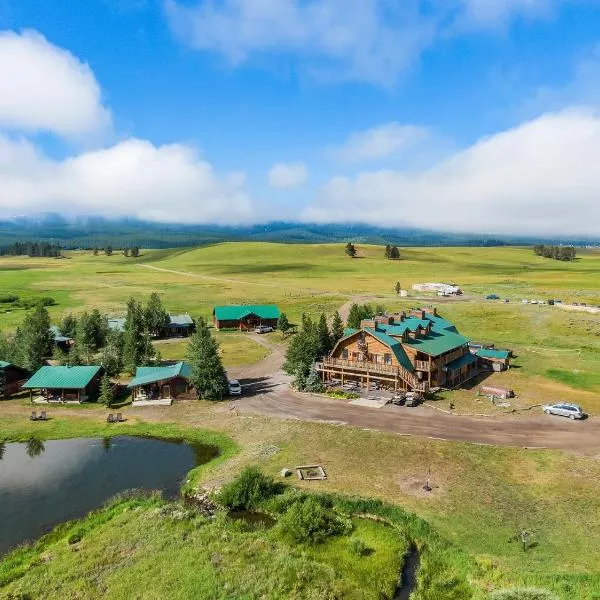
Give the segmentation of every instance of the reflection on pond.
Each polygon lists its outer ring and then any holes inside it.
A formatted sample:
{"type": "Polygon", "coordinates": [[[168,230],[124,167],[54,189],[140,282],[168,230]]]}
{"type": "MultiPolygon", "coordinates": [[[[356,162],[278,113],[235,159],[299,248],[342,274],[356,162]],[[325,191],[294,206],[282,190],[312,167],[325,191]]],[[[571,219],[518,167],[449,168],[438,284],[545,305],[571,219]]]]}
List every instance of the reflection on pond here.
{"type": "Polygon", "coordinates": [[[2,441],[0,441],[0,461],[2,460],[5,454],[6,448],[6,443],[2,441]]]}
{"type": "Polygon", "coordinates": [[[89,438],[43,441],[34,437],[23,443],[1,443],[0,451],[0,555],[22,542],[37,538],[58,523],[83,516],[88,512],[100,507],[115,494],[130,489],[161,490],[167,497],[177,497],[182,479],[200,461],[207,462],[218,454],[218,449],[211,446],[195,446],[152,439],[126,436],[118,436],[113,438],[89,438]]]}
{"type": "Polygon", "coordinates": [[[26,449],[27,455],[31,458],[35,458],[41,455],[45,450],[44,442],[40,439],[32,435],[26,442],[26,449]]]}

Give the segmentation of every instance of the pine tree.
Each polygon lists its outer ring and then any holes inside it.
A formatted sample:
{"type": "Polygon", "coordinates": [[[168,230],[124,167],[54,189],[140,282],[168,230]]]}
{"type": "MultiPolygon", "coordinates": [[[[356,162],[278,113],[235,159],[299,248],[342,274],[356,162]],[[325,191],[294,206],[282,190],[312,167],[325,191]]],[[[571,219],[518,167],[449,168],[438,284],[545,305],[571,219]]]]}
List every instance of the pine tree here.
{"type": "Polygon", "coordinates": [[[146,325],[150,333],[158,337],[162,334],[169,320],[169,314],[165,309],[158,293],[154,292],[150,295],[145,312],[146,325]]]}
{"type": "Polygon", "coordinates": [[[108,376],[116,376],[120,374],[123,369],[123,333],[118,331],[111,331],[107,337],[106,344],[102,350],[101,363],[108,376]]]}
{"type": "Polygon", "coordinates": [[[391,247],[389,244],[385,246],[385,257],[386,259],[390,259],[391,247]]]}
{"type": "Polygon", "coordinates": [[[339,312],[336,311],[333,316],[332,323],[331,333],[331,337],[332,347],[344,336],[344,325],[339,312]]]}
{"type": "Polygon", "coordinates": [[[326,318],[324,314],[321,314],[317,328],[318,352],[318,357],[323,357],[328,355],[332,348],[331,336],[329,330],[326,318]]]}
{"type": "Polygon", "coordinates": [[[290,328],[290,324],[288,320],[287,316],[285,313],[281,313],[278,319],[277,324],[277,329],[283,333],[284,335],[288,332],[290,328]]]}
{"type": "Polygon", "coordinates": [[[228,379],[219,354],[218,344],[212,336],[204,318],[199,318],[197,325],[197,331],[191,336],[187,352],[187,360],[191,368],[190,381],[201,398],[208,400],[221,400],[228,395],[228,379]]]}
{"type": "Polygon", "coordinates": [[[111,256],[113,252],[113,250],[111,246],[107,246],[105,249],[105,255],[107,256],[111,256]]]}
{"type": "Polygon", "coordinates": [[[144,312],[139,302],[131,297],[127,304],[127,313],[124,330],[123,339],[123,366],[133,375],[137,366],[148,364],[155,354],[148,331],[145,324],[144,312]]]}
{"type": "Polygon", "coordinates": [[[12,362],[13,354],[13,347],[8,338],[3,332],[0,332],[0,361],[12,362]]]}
{"type": "Polygon", "coordinates": [[[400,282],[396,282],[395,287],[396,288],[394,288],[397,295],[400,295],[401,291],[401,286],[400,282]]]}
{"type": "Polygon", "coordinates": [[[304,382],[304,390],[308,392],[317,393],[321,393],[325,389],[315,365],[315,363],[313,363],[310,368],[309,373],[304,382]]]}
{"type": "Polygon", "coordinates": [[[137,258],[139,255],[139,247],[135,246],[131,248],[131,255],[132,257],[137,258]]]}
{"type": "Polygon", "coordinates": [[[352,258],[356,257],[357,252],[355,247],[353,243],[349,242],[348,242],[345,247],[345,253],[352,258]]]}
{"type": "Polygon", "coordinates": [[[128,249],[127,247],[123,249],[123,256],[128,257],[129,257],[129,247],[128,249]]]}
{"type": "Polygon", "coordinates": [[[348,327],[354,329],[359,329],[362,318],[362,313],[360,307],[356,304],[352,304],[349,313],[347,323],[348,327]]]}
{"type": "Polygon", "coordinates": [[[97,247],[96,246],[93,250],[93,255],[96,256],[98,255],[99,251],[97,247]]]}
{"type": "Polygon", "coordinates": [[[75,338],[76,334],[77,320],[70,312],[63,319],[59,328],[62,335],[71,338],[75,338]]]}
{"type": "Polygon", "coordinates": [[[31,371],[37,371],[43,364],[45,358],[51,356],[54,344],[54,336],[50,329],[50,318],[47,310],[43,305],[39,304],[28,314],[23,323],[16,331],[14,341],[15,350],[18,356],[18,360],[17,364],[31,371]]]}
{"type": "Polygon", "coordinates": [[[108,376],[105,374],[102,378],[100,387],[100,391],[98,399],[99,403],[107,407],[111,407],[114,401],[114,397],[112,389],[112,385],[108,376]]]}
{"type": "Polygon", "coordinates": [[[400,254],[399,250],[397,246],[393,246],[390,251],[390,253],[389,258],[395,260],[399,259],[400,258],[400,254]]]}
{"type": "Polygon", "coordinates": [[[302,321],[302,328],[293,338],[286,352],[286,358],[283,368],[285,372],[296,377],[296,381],[305,380],[310,370],[310,366],[319,358],[319,341],[317,333],[317,329],[309,316],[303,314],[302,321]]]}

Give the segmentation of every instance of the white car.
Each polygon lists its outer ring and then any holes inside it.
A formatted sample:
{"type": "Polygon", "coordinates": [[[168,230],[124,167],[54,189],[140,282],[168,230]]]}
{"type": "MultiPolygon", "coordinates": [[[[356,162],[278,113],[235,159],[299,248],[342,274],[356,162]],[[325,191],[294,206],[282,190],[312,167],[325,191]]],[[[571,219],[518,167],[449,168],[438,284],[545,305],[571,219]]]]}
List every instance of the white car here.
{"type": "Polygon", "coordinates": [[[228,386],[229,384],[229,394],[232,395],[241,395],[242,393],[242,387],[238,380],[230,380],[228,386]]]}
{"type": "Polygon", "coordinates": [[[260,325],[255,328],[255,333],[259,334],[268,333],[273,331],[273,327],[265,325],[260,325]]]}
{"type": "Polygon", "coordinates": [[[542,407],[545,414],[563,416],[568,417],[572,420],[584,418],[585,414],[580,406],[576,404],[566,403],[557,403],[559,404],[545,405],[542,407]]]}

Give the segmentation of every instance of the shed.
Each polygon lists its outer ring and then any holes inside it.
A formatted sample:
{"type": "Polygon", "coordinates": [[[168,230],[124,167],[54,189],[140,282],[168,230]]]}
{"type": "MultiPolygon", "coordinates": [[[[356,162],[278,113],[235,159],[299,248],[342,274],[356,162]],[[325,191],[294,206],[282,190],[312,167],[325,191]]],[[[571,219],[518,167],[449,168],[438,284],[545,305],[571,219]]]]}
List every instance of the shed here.
{"type": "Polygon", "coordinates": [[[0,360],[0,397],[8,397],[20,391],[23,385],[30,376],[32,374],[27,370],[11,363],[0,360]]]}
{"type": "Polygon", "coordinates": [[[74,341],[71,337],[64,336],[58,326],[53,325],[49,327],[53,337],[55,346],[62,350],[66,352],[73,345],[74,341]]]}
{"type": "Polygon", "coordinates": [[[98,390],[100,379],[104,372],[102,366],[43,366],[23,385],[23,389],[29,389],[32,401],[34,389],[40,391],[39,401],[72,401],[81,402],[85,401],[98,390]]]}
{"type": "Polygon", "coordinates": [[[489,348],[480,348],[476,353],[480,366],[487,369],[497,371],[502,371],[508,368],[510,361],[510,351],[506,350],[501,350],[489,348]]]}
{"type": "Polygon", "coordinates": [[[276,328],[280,313],[279,308],[275,305],[266,304],[262,305],[235,305],[215,306],[213,310],[213,318],[215,329],[229,329],[250,330],[259,325],[264,325],[276,328]]]}
{"type": "Polygon", "coordinates": [[[185,337],[191,335],[196,329],[195,323],[189,314],[185,313],[186,314],[173,315],[169,314],[169,320],[165,328],[165,332],[168,337],[185,337]]]}

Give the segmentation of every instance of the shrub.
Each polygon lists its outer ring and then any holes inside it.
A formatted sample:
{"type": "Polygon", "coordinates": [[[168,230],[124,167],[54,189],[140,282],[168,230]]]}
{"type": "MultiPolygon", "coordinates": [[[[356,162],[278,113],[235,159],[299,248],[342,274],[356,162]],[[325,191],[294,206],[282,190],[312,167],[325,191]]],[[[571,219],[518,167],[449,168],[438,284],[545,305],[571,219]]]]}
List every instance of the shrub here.
{"type": "Polygon", "coordinates": [[[70,546],[71,545],[75,544],[81,541],[82,537],[82,533],[80,532],[76,532],[71,534],[70,534],[68,538],[67,537],[67,542],[70,546]]]}
{"type": "Polygon", "coordinates": [[[349,543],[350,545],[350,549],[351,553],[357,556],[362,557],[368,555],[370,552],[370,550],[366,544],[359,538],[351,538],[349,543]]]}
{"type": "Polygon", "coordinates": [[[251,509],[256,508],[263,502],[283,491],[283,485],[275,481],[270,477],[263,474],[257,466],[251,466],[243,469],[239,476],[234,481],[223,487],[218,495],[217,500],[223,505],[233,510],[251,509]]]}
{"type": "Polygon", "coordinates": [[[558,600],[557,596],[546,590],[535,588],[513,588],[509,589],[501,590],[494,592],[488,596],[488,600],[558,600]]]}
{"type": "Polygon", "coordinates": [[[294,543],[316,544],[331,536],[349,532],[352,524],[338,515],[331,509],[325,508],[316,498],[309,497],[294,502],[283,516],[279,520],[277,526],[280,536],[294,543]]]}
{"type": "Polygon", "coordinates": [[[18,295],[10,294],[7,295],[1,295],[0,298],[0,303],[4,303],[6,304],[16,302],[20,299],[18,295]]]}

